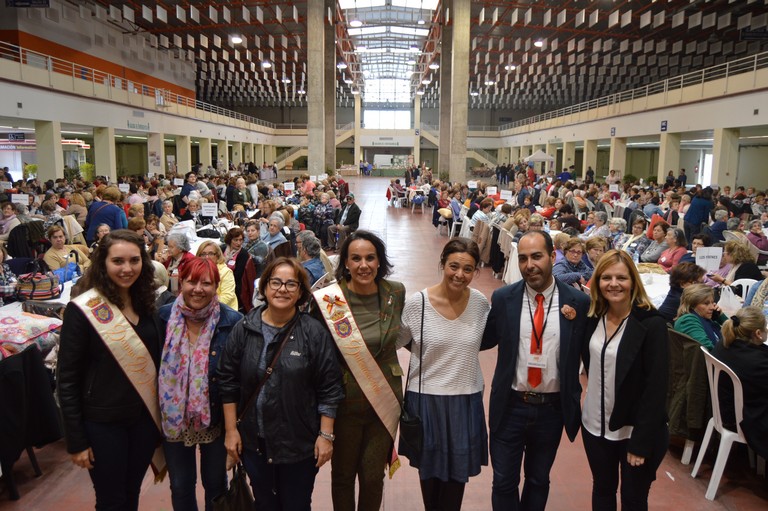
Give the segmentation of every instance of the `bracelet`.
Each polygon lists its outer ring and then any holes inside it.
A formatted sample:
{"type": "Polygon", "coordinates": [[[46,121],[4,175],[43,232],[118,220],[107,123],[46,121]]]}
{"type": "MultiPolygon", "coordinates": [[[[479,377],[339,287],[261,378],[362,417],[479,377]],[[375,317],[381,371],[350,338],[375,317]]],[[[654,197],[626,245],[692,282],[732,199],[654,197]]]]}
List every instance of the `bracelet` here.
{"type": "Polygon", "coordinates": [[[331,433],[323,432],[322,430],[317,434],[321,437],[333,443],[336,437],[335,434],[331,433]]]}

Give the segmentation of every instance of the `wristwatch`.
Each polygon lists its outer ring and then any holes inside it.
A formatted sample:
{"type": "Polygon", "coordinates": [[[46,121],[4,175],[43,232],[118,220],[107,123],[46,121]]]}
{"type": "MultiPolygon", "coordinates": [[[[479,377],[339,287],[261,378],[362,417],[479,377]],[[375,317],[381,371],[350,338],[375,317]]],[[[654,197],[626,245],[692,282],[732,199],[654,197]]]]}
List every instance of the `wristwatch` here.
{"type": "Polygon", "coordinates": [[[336,437],[333,433],[329,433],[321,431],[317,434],[321,437],[333,443],[336,437]]]}

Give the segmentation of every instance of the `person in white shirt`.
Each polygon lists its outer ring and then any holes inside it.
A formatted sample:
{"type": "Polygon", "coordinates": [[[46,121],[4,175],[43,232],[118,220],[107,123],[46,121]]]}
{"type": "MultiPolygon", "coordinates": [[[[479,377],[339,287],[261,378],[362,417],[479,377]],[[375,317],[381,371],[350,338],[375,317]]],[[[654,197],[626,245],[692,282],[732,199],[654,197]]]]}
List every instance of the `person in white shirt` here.
{"type": "Polygon", "coordinates": [[[480,473],[481,467],[488,464],[488,440],[482,396],[484,383],[478,356],[486,320],[490,307],[485,295],[469,286],[477,272],[480,256],[478,244],[465,238],[454,238],[446,244],[439,259],[443,275],[441,282],[415,294],[405,302],[397,347],[409,346],[411,354],[404,405],[409,412],[422,418],[424,447],[417,457],[406,442],[401,442],[397,452],[410,459],[411,465],[418,468],[425,509],[460,510],[465,486],[469,478],[480,473]]]}
{"type": "Polygon", "coordinates": [[[485,329],[481,349],[489,349],[498,346],[498,357],[491,391],[489,412],[490,452],[493,468],[492,506],[494,511],[517,509],[527,511],[541,511],[545,509],[549,491],[549,473],[555,458],[564,427],[570,440],[574,440],[579,428],[581,388],[578,375],[589,304],[588,295],[554,279],[552,274],[555,252],[552,240],[545,231],[532,230],[522,236],[518,244],[518,264],[523,280],[496,290],[492,297],[492,306],[485,329]],[[518,488],[524,455],[525,479],[521,495],[518,488]]]}
{"type": "Polygon", "coordinates": [[[581,421],[584,446],[593,477],[592,510],[615,510],[617,489],[621,477],[621,509],[626,510],[648,510],[648,493],[658,467],[666,454],[669,440],[666,410],[668,370],[668,341],[666,321],[651,304],[631,257],[625,251],[611,250],[600,259],[593,273],[587,339],[581,355],[589,377],[581,421]]]}

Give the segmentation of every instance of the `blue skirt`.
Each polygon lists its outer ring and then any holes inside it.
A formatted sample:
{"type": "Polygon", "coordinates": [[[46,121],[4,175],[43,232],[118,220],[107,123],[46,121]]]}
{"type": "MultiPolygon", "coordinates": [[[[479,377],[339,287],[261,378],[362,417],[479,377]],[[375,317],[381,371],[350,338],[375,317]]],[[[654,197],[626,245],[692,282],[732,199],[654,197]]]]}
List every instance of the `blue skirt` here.
{"type": "MultiPolygon", "coordinates": [[[[408,391],[404,402],[408,412],[421,417],[424,431],[423,440],[423,451],[419,464],[411,461],[410,465],[419,469],[420,480],[436,478],[442,481],[452,480],[466,483],[470,477],[479,474],[482,466],[488,466],[488,436],[481,392],[469,395],[432,395],[422,394],[419,404],[419,393],[408,391]]],[[[407,447],[401,442],[398,448],[398,454],[413,459],[407,447]]]]}

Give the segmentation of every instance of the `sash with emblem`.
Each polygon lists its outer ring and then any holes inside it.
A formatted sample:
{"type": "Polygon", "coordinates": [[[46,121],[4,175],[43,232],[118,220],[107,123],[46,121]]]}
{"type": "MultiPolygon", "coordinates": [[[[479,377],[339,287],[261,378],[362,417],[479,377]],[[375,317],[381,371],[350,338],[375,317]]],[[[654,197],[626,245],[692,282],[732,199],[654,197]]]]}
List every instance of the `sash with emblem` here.
{"type": "MultiPolygon", "coordinates": [[[[104,298],[98,291],[91,289],[72,300],[81,310],[118,363],[141,398],[157,427],[162,432],[157,387],[157,373],[151,355],[135,331],[120,310],[104,298]]],[[[155,482],[161,481],[165,477],[166,466],[162,446],[158,446],[152,458],[152,468],[155,475],[155,482]]]]}
{"type": "MultiPolygon", "coordinates": [[[[367,347],[358,326],[346,301],[341,288],[336,282],[328,286],[315,291],[313,295],[337,345],[349,368],[367,399],[390,434],[394,442],[398,427],[401,410],[401,405],[379,366],[367,347]]],[[[390,479],[400,465],[396,452],[393,448],[389,471],[390,479]]]]}

